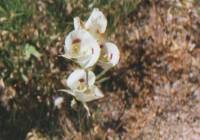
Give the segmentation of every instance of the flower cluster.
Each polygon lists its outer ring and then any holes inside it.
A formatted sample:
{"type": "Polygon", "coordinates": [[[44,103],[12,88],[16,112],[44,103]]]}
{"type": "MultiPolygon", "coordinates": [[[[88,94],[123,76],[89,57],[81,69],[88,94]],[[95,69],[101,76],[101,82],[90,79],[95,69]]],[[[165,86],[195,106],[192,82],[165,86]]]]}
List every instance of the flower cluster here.
{"type": "Polygon", "coordinates": [[[111,68],[116,65],[119,61],[119,51],[116,45],[110,42],[106,42],[104,36],[105,31],[107,26],[107,20],[103,13],[97,8],[94,8],[90,16],[86,22],[81,21],[80,17],[74,17],[74,30],[70,32],[67,36],[65,40],[65,47],[64,45],[65,54],[62,56],[73,61],[74,62],[79,65],[79,68],[74,70],[69,76],[66,81],[68,86],[69,90],[62,90],[73,96],[76,100],[72,100],[73,105],[77,99],[77,101],[81,101],[89,114],[89,110],[86,103],[103,97],[104,96],[100,90],[95,84],[96,78],[95,74],[91,71],[96,64],[100,65],[105,71],[109,70],[111,68]]]}

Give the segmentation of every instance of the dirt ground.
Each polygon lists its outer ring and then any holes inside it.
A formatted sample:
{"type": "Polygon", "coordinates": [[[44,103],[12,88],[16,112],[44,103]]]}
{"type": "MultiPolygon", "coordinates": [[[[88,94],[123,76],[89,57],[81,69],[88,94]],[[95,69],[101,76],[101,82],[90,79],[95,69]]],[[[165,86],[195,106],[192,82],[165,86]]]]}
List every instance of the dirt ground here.
{"type": "Polygon", "coordinates": [[[199,15],[196,14],[194,6],[189,1],[185,1],[185,5],[181,7],[177,1],[156,1],[150,8],[147,3],[141,4],[138,10],[130,15],[130,22],[123,26],[116,32],[115,40],[119,41],[121,52],[123,52],[120,65],[117,72],[113,74],[113,81],[116,86],[112,91],[118,91],[113,93],[109,93],[105,105],[101,108],[109,114],[110,126],[106,131],[109,140],[116,139],[130,140],[134,139],[149,140],[196,140],[200,139],[200,73],[199,65],[200,63],[200,41],[199,37],[200,29],[200,20],[199,15]],[[104,109],[112,102],[113,106],[108,109],[104,109]],[[179,7],[180,9],[176,11],[174,7],[179,7]],[[127,30],[123,31],[124,27],[127,30]]]}

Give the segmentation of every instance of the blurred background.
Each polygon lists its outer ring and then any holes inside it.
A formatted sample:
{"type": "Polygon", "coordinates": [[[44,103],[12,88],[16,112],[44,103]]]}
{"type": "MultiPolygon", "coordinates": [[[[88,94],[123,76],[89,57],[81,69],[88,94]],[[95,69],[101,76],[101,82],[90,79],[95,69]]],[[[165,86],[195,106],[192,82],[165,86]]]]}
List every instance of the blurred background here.
{"type": "Polygon", "coordinates": [[[200,0],[154,0],[0,0],[0,140],[50,140],[73,139],[77,140],[86,139],[108,140],[157,139],[200,139],[200,55],[200,0]],[[87,119],[86,112],[80,106],[77,110],[73,110],[70,106],[71,97],[65,94],[57,92],[58,89],[64,88],[63,81],[73,70],[76,66],[72,63],[62,59],[58,55],[63,54],[64,40],[66,36],[73,28],[73,17],[78,16],[83,20],[87,20],[93,8],[98,7],[106,16],[108,20],[108,24],[106,33],[107,39],[117,44],[120,50],[121,54],[120,64],[106,74],[110,79],[99,85],[105,95],[103,99],[89,103],[92,113],[92,117],[87,119]],[[62,109],[56,109],[53,104],[53,99],[57,96],[63,96],[65,99],[62,109]]]}

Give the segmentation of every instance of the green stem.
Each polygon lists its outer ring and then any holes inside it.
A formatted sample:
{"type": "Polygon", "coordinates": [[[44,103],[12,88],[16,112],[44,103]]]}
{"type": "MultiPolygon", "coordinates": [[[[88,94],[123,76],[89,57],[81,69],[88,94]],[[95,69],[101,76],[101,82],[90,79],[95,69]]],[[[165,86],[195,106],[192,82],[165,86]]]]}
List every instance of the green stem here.
{"type": "Polygon", "coordinates": [[[86,70],[86,82],[88,89],[89,87],[89,72],[90,71],[86,70]]]}
{"type": "Polygon", "coordinates": [[[112,68],[108,68],[104,70],[96,77],[97,80],[101,78],[104,74],[110,70],[112,68]]]}
{"type": "Polygon", "coordinates": [[[96,80],[96,83],[99,84],[106,81],[110,79],[110,77],[105,77],[101,79],[100,78],[97,82],[96,80]]]}

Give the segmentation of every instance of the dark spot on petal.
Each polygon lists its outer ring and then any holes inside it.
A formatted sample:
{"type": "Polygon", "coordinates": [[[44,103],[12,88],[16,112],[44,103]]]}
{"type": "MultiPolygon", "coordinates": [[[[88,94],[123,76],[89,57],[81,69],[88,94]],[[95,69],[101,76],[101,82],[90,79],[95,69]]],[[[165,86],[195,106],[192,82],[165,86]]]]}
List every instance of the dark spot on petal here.
{"type": "Polygon", "coordinates": [[[113,55],[111,52],[110,57],[111,60],[113,56],[113,55]]]}
{"type": "Polygon", "coordinates": [[[102,45],[101,43],[100,48],[103,48],[103,44],[102,45]]]}
{"type": "Polygon", "coordinates": [[[92,47],[92,54],[94,54],[94,49],[92,47]]]}
{"type": "Polygon", "coordinates": [[[81,40],[77,38],[73,40],[72,44],[79,43],[81,40]]]}
{"type": "Polygon", "coordinates": [[[86,81],[82,78],[78,80],[80,81],[78,82],[82,82],[86,81]]]}

